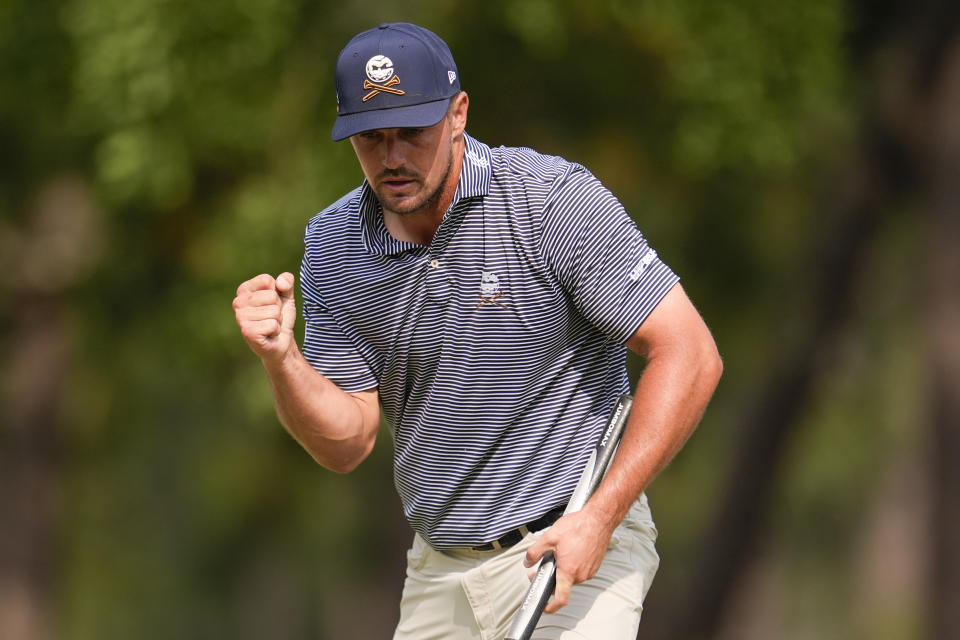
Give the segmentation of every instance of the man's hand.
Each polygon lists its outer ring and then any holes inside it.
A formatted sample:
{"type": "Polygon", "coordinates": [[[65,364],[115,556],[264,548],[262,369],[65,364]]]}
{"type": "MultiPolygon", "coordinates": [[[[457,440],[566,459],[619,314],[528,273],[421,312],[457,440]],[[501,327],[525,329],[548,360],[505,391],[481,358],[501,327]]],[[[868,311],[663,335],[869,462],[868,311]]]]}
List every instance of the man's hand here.
{"type": "Polygon", "coordinates": [[[297,312],[294,296],[295,278],[286,271],[275,278],[264,273],[241,284],[232,303],[242,335],[252,350],[260,357],[270,381],[278,416],[282,424],[319,464],[338,473],[347,473],[356,467],[373,449],[379,427],[380,412],[377,388],[347,394],[312,367],[301,354],[293,335],[297,312]]]}
{"type": "Polygon", "coordinates": [[[293,333],[296,317],[296,306],[294,296],[295,277],[288,271],[275,278],[267,274],[261,274],[241,284],[233,301],[236,319],[242,334],[252,350],[265,362],[279,362],[288,354],[295,343],[293,333]]]}
{"type": "Polygon", "coordinates": [[[546,552],[553,551],[556,559],[556,585],[553,597],[544,609],[544,613],[553,613],[569,603],[571,587],[594,577],[600,567],[616,524],[596,516],[585,507],[583,510],[565,515],[548,528],[534,544],[527,549],[524,565],[531,569],[531,578],[538,563],[546,552]]]}

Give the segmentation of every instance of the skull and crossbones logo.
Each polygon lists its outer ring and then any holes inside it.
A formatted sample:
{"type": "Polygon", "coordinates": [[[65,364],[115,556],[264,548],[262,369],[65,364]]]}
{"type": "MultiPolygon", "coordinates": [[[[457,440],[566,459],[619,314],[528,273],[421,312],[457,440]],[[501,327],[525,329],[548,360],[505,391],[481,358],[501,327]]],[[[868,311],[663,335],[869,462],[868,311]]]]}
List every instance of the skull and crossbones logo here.
{"type": "Polygon", "coordinates": [[[507,308],[505,304],[499,300],[504,294],[500,289],[500,282],[498,276],[492,272],[481,271],[480,300],[477,307],[481,307],[487,304],[491,304],[499,306],[503,308],[507,308]]]}
{"type": "Polygon", "coordinates": [[[382,92],[398,95],[404,95],[405,91],[395,88],[401,81],[398,75],[396,75],[392,60],[388,57],[383,55],[377,55],[370,58],[366,63],[365,70],[367,78],[362,86],[366,90],[371,90],[361,100],[365,102],[382,92]]]}

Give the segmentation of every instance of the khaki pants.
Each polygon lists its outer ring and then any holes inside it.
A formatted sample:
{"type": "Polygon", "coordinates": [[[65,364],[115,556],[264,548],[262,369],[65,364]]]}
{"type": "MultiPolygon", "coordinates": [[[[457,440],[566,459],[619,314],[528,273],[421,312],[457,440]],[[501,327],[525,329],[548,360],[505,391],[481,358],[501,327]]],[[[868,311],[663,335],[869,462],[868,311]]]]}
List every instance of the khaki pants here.
{"type": "MultiPolygon", "coordinates": [[[[408,566],[401,604],[401,614],[394,640],[502,640],[530,584],[523,562],[525,551],[541,534],[527,535],[519,544],[505,550],[479,552],[465,549],[439,551],[432,548],[417,534],[408,553],[408,566]]],[[[543,615],[533,636],[534,640],[635,640],[643,602],[659,564],[659,557],[654,547],[657,532],[652,520],[645,495],[640,497],[613,535],[602,565],[594,578],[573,587],[569,604],[555,614],[543,615]]]]}

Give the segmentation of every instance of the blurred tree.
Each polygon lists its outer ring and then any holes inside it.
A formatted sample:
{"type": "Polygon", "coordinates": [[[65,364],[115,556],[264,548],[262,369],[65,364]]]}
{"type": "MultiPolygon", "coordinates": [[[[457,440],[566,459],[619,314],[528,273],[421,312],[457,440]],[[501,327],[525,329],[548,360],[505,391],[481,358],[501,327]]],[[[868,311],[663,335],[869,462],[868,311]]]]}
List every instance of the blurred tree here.
{"type": "Polygon", "coordinates": [[[720,503],[702,534],[700,558],[685,589],[662,596],[663,610],[646,621],[645,638],[716,638],[742,576],[753,561],[786,451],[789,434],[800,426],[804,410],[810,406],[814,380],[835,364],[838,341],[850,316],[853,286],[875,232],[905,199],[915,202],[928,213],[931,238],[927,269],[931,336],[933,477],[934,513],[928,528],[933,534],[929,638],[951,638],[958,624],[956,603],[960,600],[960,555],[956,548],[960,508],[957,462],[960,457],[956,335],[960,289],[957,280],[958,203],[956,189],[960,140],[957,136],[960,71],[960,13],[956,6],[935,2],[906,5],[889,1],[881,9],[874,3],[856,3],[852,57],[870,71],[862,77],[860,116],[862,127],[860,149],[840,174],[821,209],[827,212],[824,235],[804,263],[818,266],[803,306],[810,318],[802,324],[806,335],[774,356],[769,377],[745,415],[735,458],[720,503]]]}

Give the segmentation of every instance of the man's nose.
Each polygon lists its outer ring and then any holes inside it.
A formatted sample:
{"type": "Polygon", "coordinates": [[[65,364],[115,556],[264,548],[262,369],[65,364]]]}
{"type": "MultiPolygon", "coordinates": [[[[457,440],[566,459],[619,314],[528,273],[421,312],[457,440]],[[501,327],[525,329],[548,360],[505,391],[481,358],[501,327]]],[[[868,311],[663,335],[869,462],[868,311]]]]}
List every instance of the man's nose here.
{"type": "Polygon", "coordinates": [[[401,167],[405,162],[405,156],[403,152],[402,145],[395,137],[389,137],[384,141],[383,150],[383,164],[385,168],[394,169],[401,167]]]}

